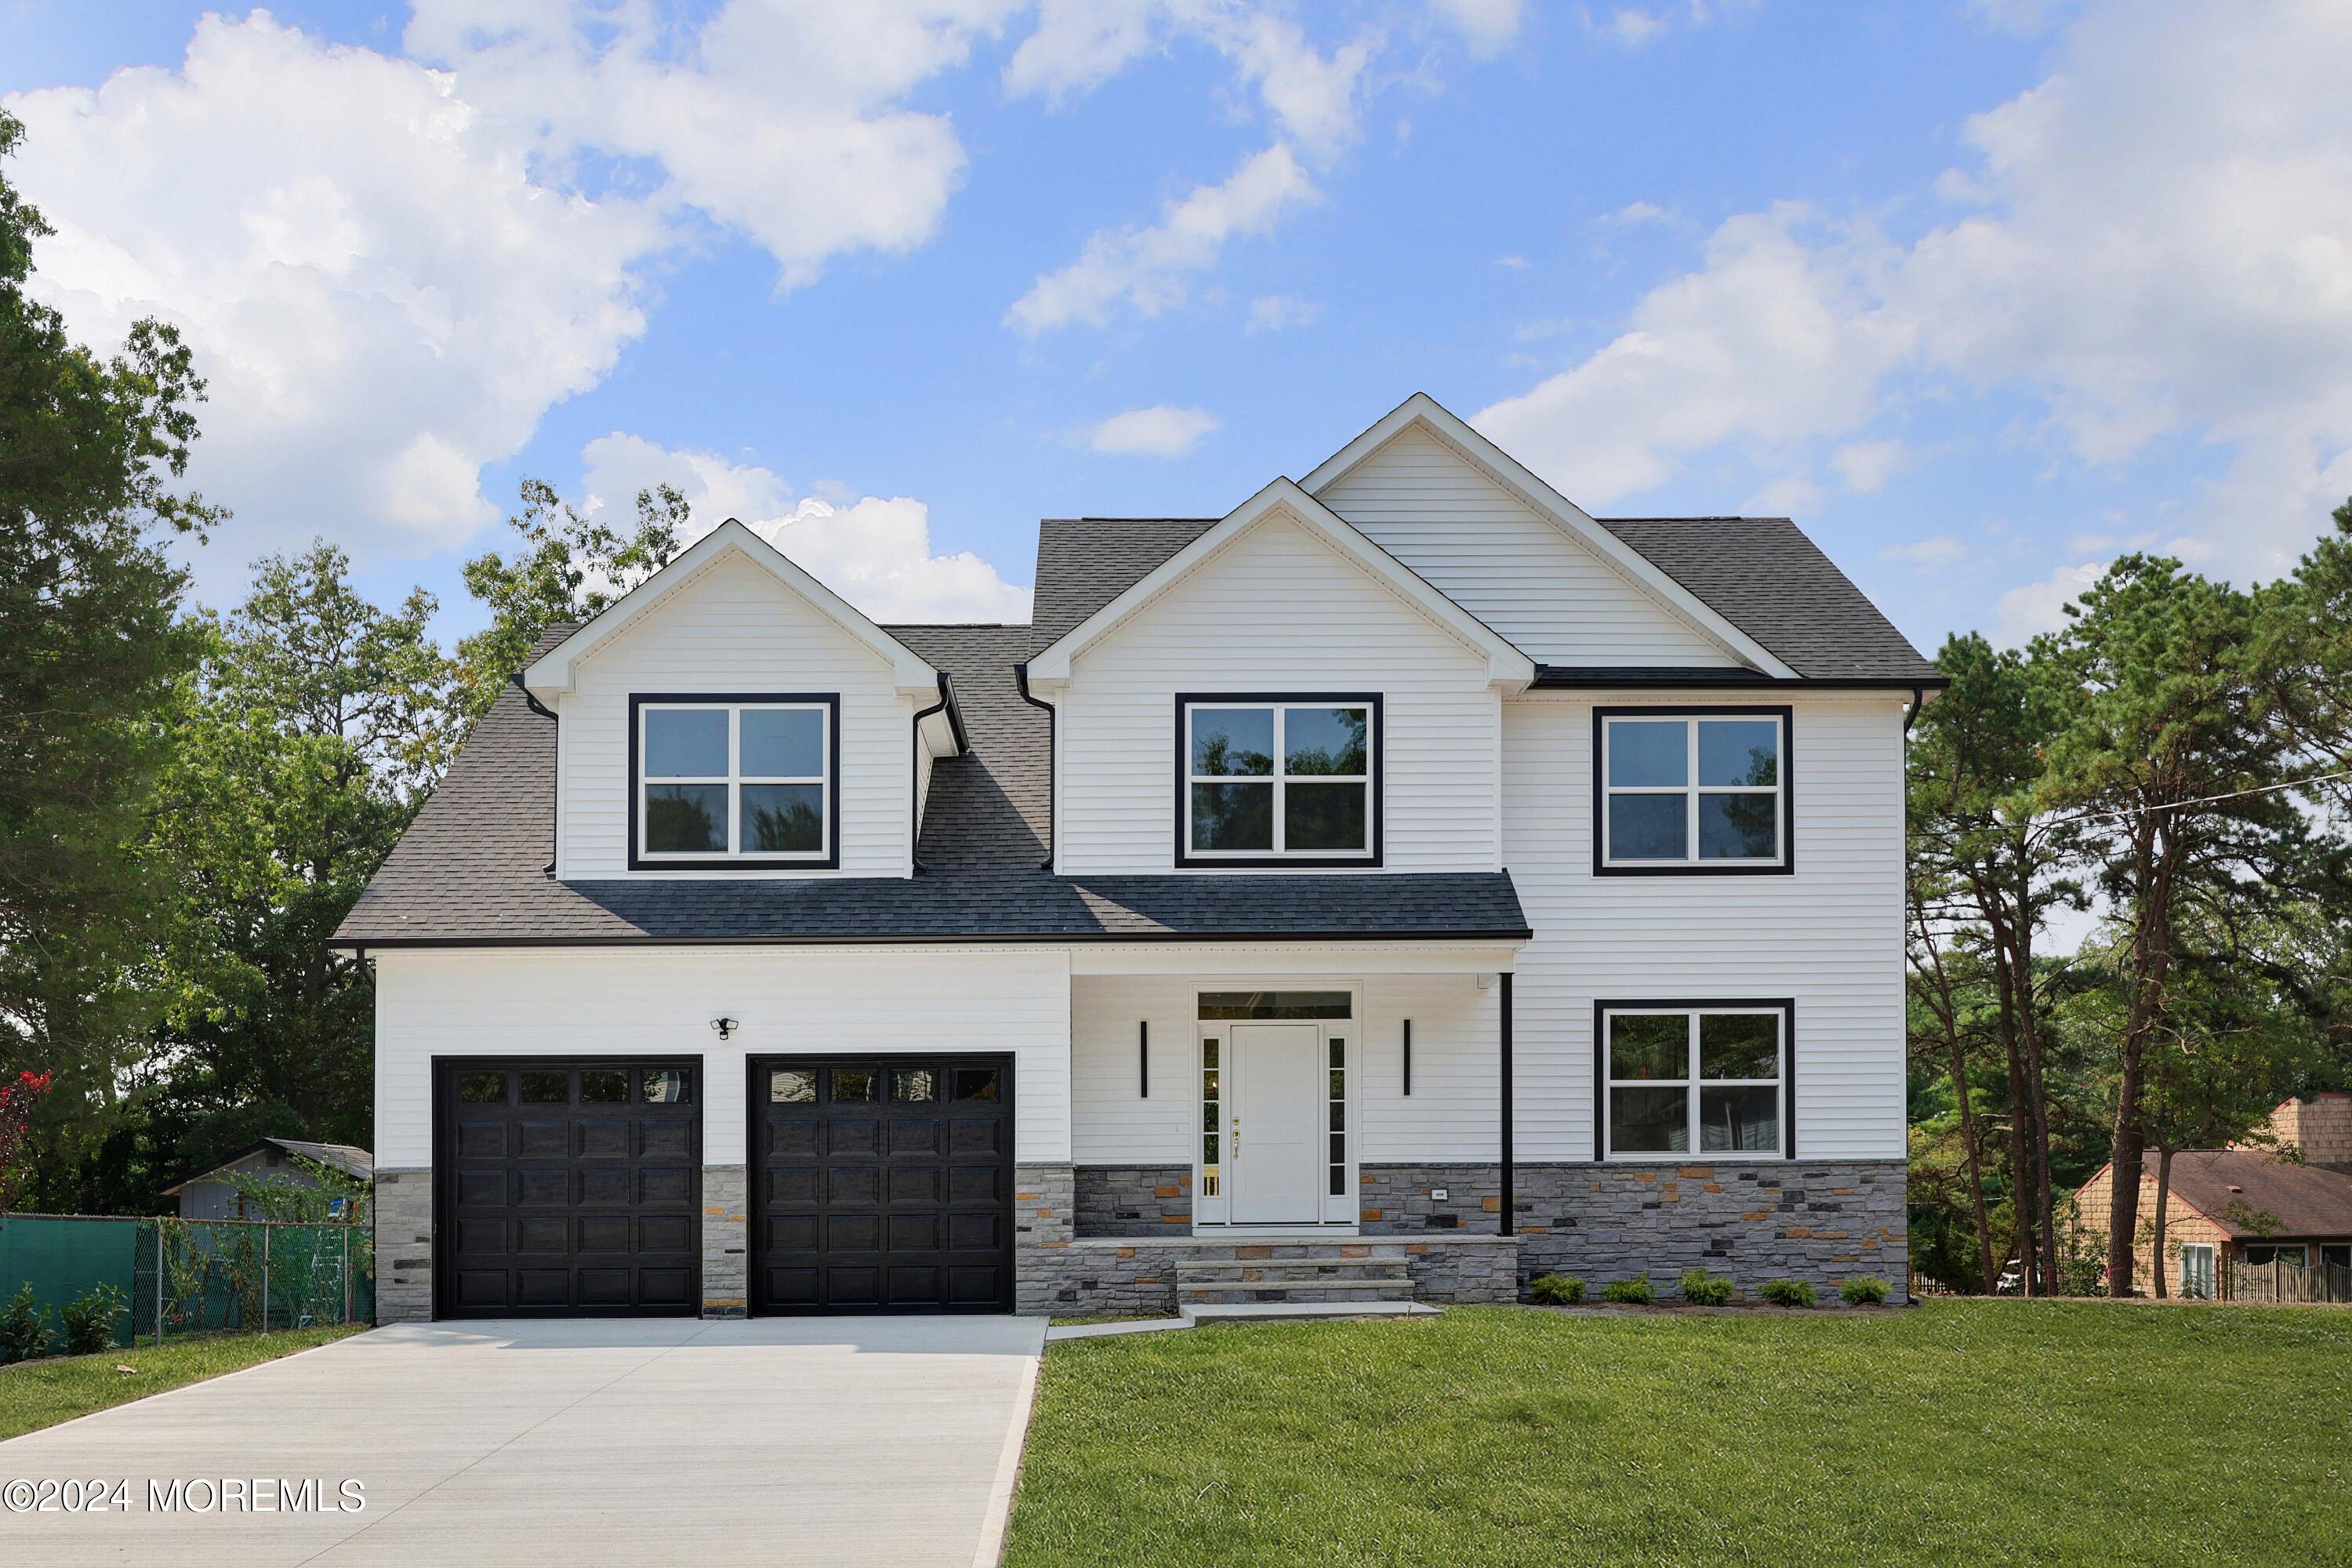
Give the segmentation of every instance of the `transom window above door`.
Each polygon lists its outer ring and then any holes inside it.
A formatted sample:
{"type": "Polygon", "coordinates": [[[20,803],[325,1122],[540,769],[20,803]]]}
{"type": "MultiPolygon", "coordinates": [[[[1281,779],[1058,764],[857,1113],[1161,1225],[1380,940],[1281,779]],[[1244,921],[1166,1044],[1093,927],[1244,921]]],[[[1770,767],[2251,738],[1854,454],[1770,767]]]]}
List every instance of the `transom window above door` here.
{"type": "Polygon", "coordinates": [[[1600,874],[1785,871],[1790,869],[1788,709],[1672,713],[1653,710],[1596,710],[1595,871],[1600,874]]]}
{"type": "Polygon", "coordinates": [[[1381,701],[1380,696],[1201,696],[1178,698],[1178,866],[1228,865],[1277,861],[1288,864],[1379,865],[1382,847],[1380,796],[1381,701]]]}
{"type": "Polygon", "coordinates": [[[833,867],[838,864],[835,821],[838,803],[838,698],[829,695],[643,696],[631,698],[631,868],[635,868],[740,869],[772,866],[833,867]]]}

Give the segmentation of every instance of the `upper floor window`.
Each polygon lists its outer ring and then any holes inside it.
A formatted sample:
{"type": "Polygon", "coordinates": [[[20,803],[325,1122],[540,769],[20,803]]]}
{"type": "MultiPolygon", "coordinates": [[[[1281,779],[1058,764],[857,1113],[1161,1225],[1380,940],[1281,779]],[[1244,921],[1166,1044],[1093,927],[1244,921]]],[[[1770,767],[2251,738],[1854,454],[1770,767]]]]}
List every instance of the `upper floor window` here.
{"type": "Polygon", "coordinates": [[[1672,713],[1654,710],[1596,710],[1597,779],[1595,868],[1597,872],[1784,871],[1792,868],[1789,816],[1788,709],[1672,713]]]}
{"type": "Polygon", "coordinates": [[[773,865],[837,866],[838,698],[830,695],[642,696],[632,698],[631,868],[751,868],[773,865]]]}
{"type": "Polygon", "coordinates": [[[1177,703],[1179,748],[1177,865],[1262,863],[1379,865],[1382,843],[1379,790],[1381,700],[1378,696],[1286,696],[1179,697],[1177,703]]]}

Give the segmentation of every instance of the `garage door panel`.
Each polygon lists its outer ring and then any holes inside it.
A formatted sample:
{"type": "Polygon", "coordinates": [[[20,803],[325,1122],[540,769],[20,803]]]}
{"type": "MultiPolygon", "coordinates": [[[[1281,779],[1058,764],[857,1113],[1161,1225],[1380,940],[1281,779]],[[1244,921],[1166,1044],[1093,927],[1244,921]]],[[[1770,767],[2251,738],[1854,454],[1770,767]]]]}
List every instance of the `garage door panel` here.
{"type": "Polygon", "coordinates": [[[621,1064],[544,1060],[441,1064],[436,1087],[436,1147],[440,1312],[446,1316],[681,1314],[694,1312],[699,1304],[699,1071],[671,1062],[621,1064]]]}
{"type": "Polygon", "coordinates": [[[791,1165],[787,1166],[771,1166],[766,1173],[763,1190],[767,1203],[773,1205],[793,1205],[813,1204],[818,1201],[820,1171],[814,1165],[791,1165]]]}
{"type": "Polygon", "coordinates": [[[570,1154],[569,1125],[564,1121],[527,1120],[519,1122],[519,1154],[526,1159],[565,1160],[570,1154]]]}
{"type": "Polygon", "coordinates": [[[588,1121],[576,1125],[576,1153],[579,1158],[625,1160],[628,1154],[627,1123],[588,1121]]]}
{"type": "Polygon", "coordinates": [[[1009,1311],[1012,1302],[1012,1074],[1004,1058],[912,1058],[862,1061],[790,1060],[755,1063],[750,1069],[753,1174],[752,1308],[760,1312],[1009,1311]]]}
{"type": "Polygon", "coordinates": [[[640,1169],[638,1201],[641,1205],[680,1205],[689,1203],[698,1173],[683,1168],[672,1169],[640,1169]]]}
{"type": "Polygon", "coordinates": [[[834,1165],[824,1169],[823,1184],[824,1202],[829,1206],[879,1205],[881,1193],[881,1172],[879,1167],[871,1165],[834,1165]]]}
{"type": "Polygon", "coordinates": [[[996,1165],[959,1164],[949,1167],[947,1175],[950,1202],[960,1206],[970,1204],[995,1204],[1003,1202],[1006,1192],[1005,1177],[1003,1169],[996,1165]]]}
{"type": "Polygon", "coordinates": [[[583,1216],[575,1220],[578,1251],[589,1254],[607,1254],[625,1253],[628,1250],[629,1221],[625,1215],[608,1215],[583,1216]]]}

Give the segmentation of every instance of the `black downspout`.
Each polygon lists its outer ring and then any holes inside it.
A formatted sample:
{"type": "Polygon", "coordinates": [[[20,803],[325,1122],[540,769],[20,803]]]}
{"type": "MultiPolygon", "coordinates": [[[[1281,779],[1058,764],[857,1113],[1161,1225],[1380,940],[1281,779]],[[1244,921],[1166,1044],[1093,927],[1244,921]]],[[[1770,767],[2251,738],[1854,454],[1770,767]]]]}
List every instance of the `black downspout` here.
{"type": "Polygon", "coordinates": [[[1018,693],[1024,702],[1046,711],[1048,715],[1048,808],[1046,830],[1046,856],[1039,869],[1051,871],[1055,865],[1055,836],[1057,814],[1057,803],[1055,798],[1055,752],[1057,742],[1057,708],[1036,698],[1029,690],[1026,661],[1023,661],[1013,666],[1018,693]]]}
{"type": "Polygon", "coordinates": [[[1507,1237],[1515,1236],[1513,1164],[1513,973],[1506,971],[1500,974],[1500,1212],[1497,1233],[1507,1237]]]}
{"type": "MultiPolygon", "coordinates": [[[[932,705],[916,711],[912,716],[910,732],[910,859],[913,874],[926,874],[929,870],[919,856],[922,798],[919,787],[921,753],[920,725],[925,719],[950,708],[949,677],[945,671],[938,671],[937,678],[940,700],[932,705]]],[[[963,739],[951,713],[950,721],[960,746],[963,739]]]]}
{"type": "Polygon", "coordinates": [[[1924,704],[1927,689],[1923,686],[1914,686],[1913,698],[1906,714],[1903,729],[1904,737],[1907,740],[1924,704]]]}
{"type": "MultiPolygon", "coordinates": [[[[556,788],[551,780],[551,820],[550,858],[542,868],[543,874],[551,875],[556,864],[557,837],[560,831],[560,789],[556,788]]],[[[529,710],[561,726],[559,716],[544,705],[524,686],[520,671],[509,675],[509,681],[521,695],[529,710]]]]}

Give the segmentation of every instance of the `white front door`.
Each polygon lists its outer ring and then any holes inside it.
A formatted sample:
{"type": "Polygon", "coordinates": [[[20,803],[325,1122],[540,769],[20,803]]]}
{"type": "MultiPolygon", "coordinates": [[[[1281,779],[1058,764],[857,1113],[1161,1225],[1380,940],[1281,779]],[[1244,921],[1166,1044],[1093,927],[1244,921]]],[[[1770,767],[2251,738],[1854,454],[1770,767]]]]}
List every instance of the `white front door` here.
{"type": "Polygon", "coordinates": [[[1323,1064],[1322,1029],[1314,1023],[1248,1023],[1230,1025],[1229,1194],[1231,1221],[1242,1224],[1304,1224],[1320,1221],[1322,1187],[1328,1168],[1324,1127],[1328,1092],[1323,1064]]]}
{"type": "Polygon", "coordinates": [[[2212,1300],[2215,1295],[2215,1248],[2210,1244],[2185,1244],[2180,1248],[2179,1297],[2187,1300],[2212,1300]]]}

